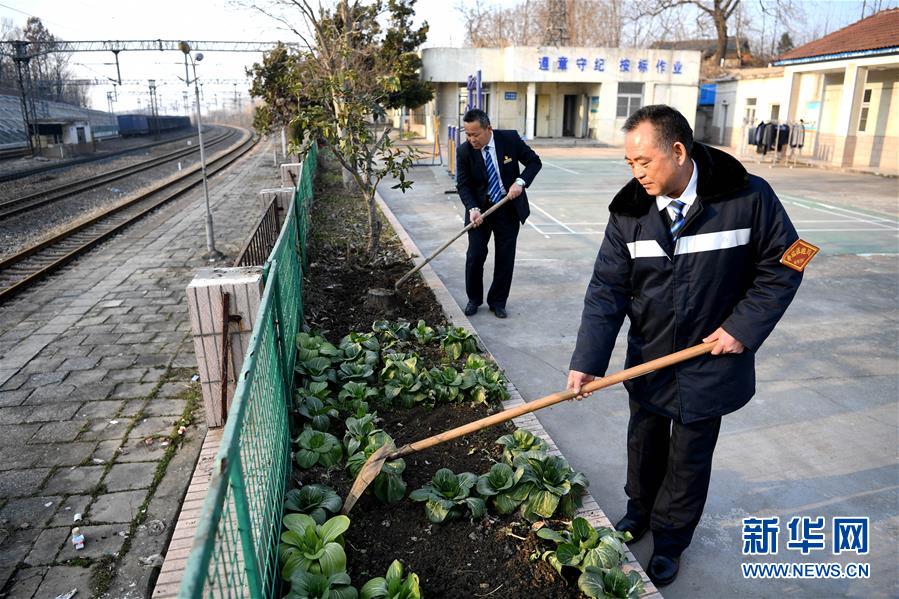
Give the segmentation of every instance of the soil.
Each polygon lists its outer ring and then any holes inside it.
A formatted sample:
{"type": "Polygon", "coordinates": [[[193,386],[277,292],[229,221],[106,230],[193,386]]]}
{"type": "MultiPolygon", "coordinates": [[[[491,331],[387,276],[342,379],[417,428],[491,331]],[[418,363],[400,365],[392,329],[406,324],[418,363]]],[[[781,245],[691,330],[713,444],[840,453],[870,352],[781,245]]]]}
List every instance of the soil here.
{"type": "MultiPolygon", "coordinates": [[[[438,525],[428,522],[422,504],[405,499],[394,505],[382,505],[370,493],[363,496],[350,513],[351,525],[345,536],[349,573],[357,589],[374,576],[384,576],[393,559],[401,559],[406,571],[418,574],[425,598],[548,599],[582,597],[577,588],[566,584],[549,564],[529,557],[540,548],[530,525],[514,515],[503,517],[489,515],[480,521],[460,520],[438,525]]],[[[339,187],[339,177],[327,170],[319,175],[311,222],[310,268],[305,283],[305,322],[335,342],[350,331],[369,331],[373,320],[402,318],[414,323],[423,318],[429,326],[446,324],[445,316],[431,292],[417,276],[398,292],[395,307],[387,314],[364,304],[369,287],[393,288],[393,282],[412,267],[396,237],[388,229],[381,235],[382,249],[372,263],[364,259],[366,216],[362,202],[349,197],[339,187]]],[[[502,457],[496,438],[515,429],[507,423],[405,457],[407,493],[429,482],[439,467],[482,474],[502,457]]],[[[427,437],[493,413],[501,407],[444,403],[433,408],[421,407],[378,412],[381,427],[400,445],[427,437]]],[[[345,469],[314,468],[306,471],[294,467],[294,479],[301,484],[322,483],[331,486],[343,498],[353,482],[345,469]]],[[[436,366],[437,350],[418,349],[428,366],[436,366]]],[[[330,431],[341,439],[343,431],[330,431]]]]}

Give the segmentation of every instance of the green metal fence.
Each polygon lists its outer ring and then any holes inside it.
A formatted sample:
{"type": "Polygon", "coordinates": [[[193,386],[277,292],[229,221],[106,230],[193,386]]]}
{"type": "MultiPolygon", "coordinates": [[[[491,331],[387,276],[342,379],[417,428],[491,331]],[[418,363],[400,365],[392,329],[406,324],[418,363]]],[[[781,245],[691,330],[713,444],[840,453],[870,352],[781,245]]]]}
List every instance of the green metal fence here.
{"type": "Polygon", "coordinates": [[[198,525],[179,595],[183,599],[275,597],[279,586],[278,547],[284,496],[290,471],[290,449],[289,410],[296,353],[294,339],[302,323],[302,274],[306,265],[305,244],[308,233],[308,210],[312,195],[312,178],[318,160],[314,146],[304,161],[296,193],[275,247],[264,268],[264,293],[214,465],[209,490],[198,525]]]}

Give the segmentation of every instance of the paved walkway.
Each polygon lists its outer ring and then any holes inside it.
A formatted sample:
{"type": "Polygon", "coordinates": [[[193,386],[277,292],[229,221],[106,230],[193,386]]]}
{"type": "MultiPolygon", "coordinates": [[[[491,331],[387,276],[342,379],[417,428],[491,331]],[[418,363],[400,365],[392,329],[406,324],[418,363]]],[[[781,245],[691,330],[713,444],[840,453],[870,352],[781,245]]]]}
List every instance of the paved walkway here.
{"type": "MultiPolygon", "coordinates": [[[[77,597],[91,597],[91,575],[108,586],[108,598],[146,597],[165,549],[205,433],[202,411],[194,414],[180,444],[172,443],[188,407],[198,400],[197,386],[189,382],[196,369],[184,290],[203,261],[200,256],[205,250],[203,195],[200,187],[68,266],[37,287],[0,306],[0,587],[8,598],[51,598],[77,588],[77,597]],[[69,539],[75,513],[83,515],[80,527],[86,538],[85,549],[76,552],[69,539]],[[114,553],[125,552],[117,566],[107,567],[114,553]]],[[[260,213],[257,190],[278,185],[278,172],[272,165],[270,144],[264,141],[253,153],[210,181],[217,248],[233,259],[260,213]]]]}
{"type": "MultiPolygon", "coordinates": [[[[660,590],[667,599],[821,597],[899,597],[897,578],[899,521],[896,511],[899,483],[896,462],[899,380],[897,376],[897,331],[899,316],[896,179],[809,169],[775,169],[749,164],[750,170],[766,178],[784,199],[803,236],[822,246],[822,253],[811,265],[794,304],[757,357],[757,396],[744,408],[724,418],[705,514],[675,583],[660,590]],[[740,563],[867,563],[870,579],[745,579],[740,563]],[[780,518],[779,554],[764,556],[742,556],[742,518],[780,518]],[[870,555],[833,554],[833,517],[869,517],[870,555]],[[824,517],[826,550],[787,550],[790,519],[824,517]]],[[[616,190],[630,178],[619,149],[540,148],[545,165],[530,191],[532,215],[519,237],[515,277],[508,306],[510,318],[501,321],[483,309],[469,320],[527,401],[563,389],[583,305],[584,294],[608,214],[606,208],[616,190]]],[[[566,403],[538,412],[539,419],[575,468],[588,474],[591,493],[613,522],[623,515],[628,410],[625,390],[613,387],[582,402],[566,403]]],[[[419,166],[412,171],[413,189],[404,195],[384,184],[380,193],[424,254],[432,252],[462,227],[462,207],[444,168],[419,166]]],[[[464,276],[466,240],[460,240],[430,263],[459,304],[465,306],[464,276]]],[[[645,568],[653,549],[649,536],[631,548],[645,568]]],[[[609,369],[623,366],[624,326],[609,369]]],[[[485,279],[491,276],[492,260],[488,258],[485,279]]]]}

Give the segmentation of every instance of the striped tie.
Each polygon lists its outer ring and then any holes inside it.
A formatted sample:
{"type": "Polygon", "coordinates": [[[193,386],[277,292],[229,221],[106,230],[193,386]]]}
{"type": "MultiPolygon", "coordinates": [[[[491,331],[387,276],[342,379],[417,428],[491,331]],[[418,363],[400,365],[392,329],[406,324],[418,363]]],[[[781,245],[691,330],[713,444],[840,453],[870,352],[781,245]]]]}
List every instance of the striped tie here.
{"type": "Polygon", "coordinates": [[[492,203],[496,203],[502,199],[503,195],[502,187],[492,159],[488,150],[489,146],[484,147],[483,155],[488,177],[488,189],[490,198],[492,203]]]}
{"type": "Polygon", "coordinates": [[[683,209],[686,204],[680,200],[674,199],[669,203],[669,207],[673,208],[675,214],[670,228],[672,239],[676,239],[679,232],[683,227],[685,220],[683,209]]]}

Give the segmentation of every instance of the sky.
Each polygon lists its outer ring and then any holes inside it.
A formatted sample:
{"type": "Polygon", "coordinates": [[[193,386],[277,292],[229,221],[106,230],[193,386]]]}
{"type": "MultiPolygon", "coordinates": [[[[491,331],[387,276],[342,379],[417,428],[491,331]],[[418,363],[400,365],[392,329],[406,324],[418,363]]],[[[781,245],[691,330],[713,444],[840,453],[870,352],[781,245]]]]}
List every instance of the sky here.
{"type": "MultiPolygon", "coordinates": [[[[53,35],[66,40],[125,40],[176,39],[244,41],[295,41],[295,36],[280,23],[252,8],[252,0],[157,0],[147,3],[130,0],[0,0],[0,18],[7,18],[22,27],[29,15],[39,16],[53,35]]],[[[183,112],[183,97],[187,87],[178,78],[184,76],[183,57],[180,52],[121,52],[119,60],[123,80],[156,80],[160,105],[165,113],[183,112]]],[[[203,83],[204,103],[208,109],[231,107],[234,101],[234,91],[243,92],[240,103],[247,102],[244,68],[262,59],[259,53],[204,52],[204,60],[197,65],[197,73],[203,83]]],[[[464,22],[457,8],[460,2],[470,5],[477,0],[417,0],[415,21],[427,20],[431,26],[427,46],[461,46],[464,42],[464,22]]],[[[810,0],[804,2],[806,14],[833,30],[855,21],[861,16],[863,0],[810,0]]],[[[77,77],[104,79],[117,76],[113,54],[104,52],[76,53],[69,64],[77,77]]],[[[113,107],[118,113],[146,105],[148,93],[147,84],[118,87],[118,100],[113,107]]],[[[94,109],[107,109],[107,91],[114,90],[111,85],[94,85],[91,98],[94,109]]],[[[518,4],[513,0],[487,1],[488,5],[498,6],[518,4]]],[[[897,0],[880,0],[884,7],[896,5],[897,0]]],[[[265,0],[257,0],[258,6],[266,6],[265,0]]],[[[868,7],[879,0],[867,0],[868,7]]],[[[298,22],[299,18],[295,16],[289,21],[298,22]]]]}

